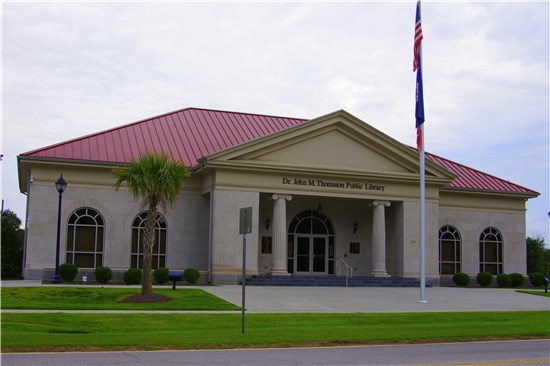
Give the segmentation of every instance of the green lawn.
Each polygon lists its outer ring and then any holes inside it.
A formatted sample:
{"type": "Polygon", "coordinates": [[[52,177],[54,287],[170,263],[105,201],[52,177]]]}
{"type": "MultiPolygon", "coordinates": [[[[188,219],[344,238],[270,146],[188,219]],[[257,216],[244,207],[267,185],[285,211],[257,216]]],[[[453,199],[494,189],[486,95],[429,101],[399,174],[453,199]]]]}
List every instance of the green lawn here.
{"type": "Polygon", "coordinates": [[[521,293],[535,295],[539,296],[550,297],[550,292],[546,293],[545,293],[543,289],[539,290],[517,290],[518,293],[521,293]]]}
{"type": "Polygon", "coordinates": [[[246,331],[244,335],[240,333],[240,314],[65,314],[59,313],[37,314],[25,314],[9,313],[2,314],[1,336],[2,352],[112,350],[196,349],[217,348],[315,346],[394,343],[437,342],[510,339],[550,338],[549,311],[527,311],[523,312],[414,313],[373,314],[369,313],[339,314],[246,314],[246,331]]]}
{"type": "Polygon", "coordinates": [[[139,288],[109,288],[87,287],[41,287],[11,288],[1,288],[1,309],[33,309],[56,310],[207,310],[240,310],[240,308],[201,289],[180,289],[172,290],[167,288],[155,289],[153,292],[174,298],[170,301],[161,303],[117,303],[124,298],[141,292],[139,288]]]}

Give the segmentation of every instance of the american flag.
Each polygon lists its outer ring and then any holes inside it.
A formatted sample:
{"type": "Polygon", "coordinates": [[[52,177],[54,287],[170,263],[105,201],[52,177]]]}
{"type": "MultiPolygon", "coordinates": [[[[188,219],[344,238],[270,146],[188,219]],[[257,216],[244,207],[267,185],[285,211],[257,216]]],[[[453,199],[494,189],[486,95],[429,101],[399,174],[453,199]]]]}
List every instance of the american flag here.
{"type": "Polygon", "coordinates": [[[416,13],[415,31],[414,46],[414,52],[413,71],[416,71],[418,67],[420,60],[419,48],[422,40],[423,40],[422,27],[420,11],[420,1],[417,2],[416,13]]]}
{"type": "Polygon", "coordinates": [[[419,152],[423,150],[423,130],[422,125],[425,120],[424,112],[423,91],[421,56],[421,49],[420,51],[421,42],[423,38],[421,22],[420,5],[420,0],[417,3],[416,12],[415,29],[414,52],[413,71],[416,71],[416,93],[415,114],[417,138],[417,149],[419,152]]]}

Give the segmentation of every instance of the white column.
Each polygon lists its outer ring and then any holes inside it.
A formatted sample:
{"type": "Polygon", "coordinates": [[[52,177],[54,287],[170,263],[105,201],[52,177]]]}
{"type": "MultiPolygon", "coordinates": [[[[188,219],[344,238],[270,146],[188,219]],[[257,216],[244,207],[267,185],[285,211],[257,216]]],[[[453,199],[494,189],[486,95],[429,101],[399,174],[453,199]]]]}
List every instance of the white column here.
{"type": "Polygon", "coordinates": [[[274,194],[272,197],[274,201],[272,228],[272,261],[271,274],[276,275],[288,275],[287,264],[287,251],[288,241],[286,218],[286,202],[291,200],[293,196],[287,195],[274,194]]]}
{"type": "Polygon", "coordinates": [[[386,201],[375,201],[371,204],[374,207],[373,212],[372,237],[372,267],[371,274],[375,276],[382,277],[388,276],[386,269],[386,245],[385,222],[385,207],[390,207],[390,202],[386,201]]]}

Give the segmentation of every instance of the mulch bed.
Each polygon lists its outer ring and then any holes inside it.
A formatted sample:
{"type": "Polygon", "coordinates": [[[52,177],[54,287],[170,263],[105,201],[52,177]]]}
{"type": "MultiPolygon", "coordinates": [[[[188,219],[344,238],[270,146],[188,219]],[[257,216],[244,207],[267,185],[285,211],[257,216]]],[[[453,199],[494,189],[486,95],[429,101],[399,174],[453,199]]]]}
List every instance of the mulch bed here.
{"type": "Polygon", "coordinates": [[[163,302],[167,302],[173,300],[171,297],[166,296],[158,294],[152,294],[148,295],[136,294],[137,295],[132,295],[125,298],[119,301],[119,303],[148,303],[163,302]]]}

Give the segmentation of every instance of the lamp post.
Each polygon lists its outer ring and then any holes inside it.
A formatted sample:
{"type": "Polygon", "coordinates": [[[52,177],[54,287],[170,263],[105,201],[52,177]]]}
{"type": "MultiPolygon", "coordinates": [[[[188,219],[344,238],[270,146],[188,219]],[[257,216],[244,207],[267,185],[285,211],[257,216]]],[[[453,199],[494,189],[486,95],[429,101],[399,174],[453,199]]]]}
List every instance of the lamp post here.
{"type": "Polygon", "coordinates": [[[56,254],[56,260],[55,273],[52,280],[52,283],[61,283],[60,275],[59,266],[60,242],[60,235],[61,213],[62,199],[62,195],[65,189],[66,189],[67,183],[64,179],[62,173],[59,178],[55,183],[55,187],[59,194],[58,217],[57,231],[56,254]]]}

